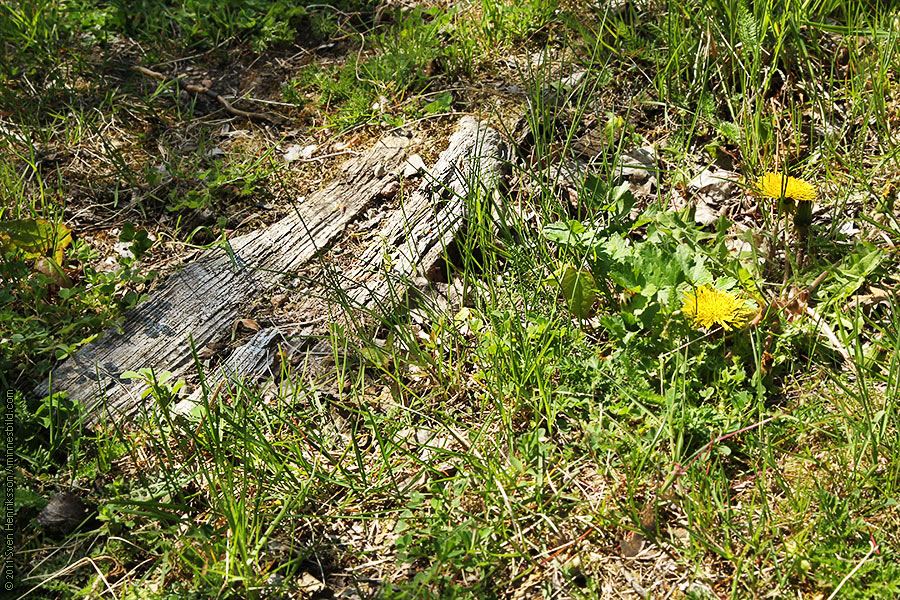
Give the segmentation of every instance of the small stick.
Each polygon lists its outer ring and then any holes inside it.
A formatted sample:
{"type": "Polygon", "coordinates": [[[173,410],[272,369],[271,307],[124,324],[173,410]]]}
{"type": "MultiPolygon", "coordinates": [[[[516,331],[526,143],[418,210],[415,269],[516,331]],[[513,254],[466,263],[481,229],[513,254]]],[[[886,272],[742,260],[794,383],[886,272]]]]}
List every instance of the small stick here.
{"type": "Polygon", "coordinates": [[[852,361],[850,354],[838,338],[827,322],[811,306],[806,306],[805,311],[813,320],[814,324],[819,330],[828,340],[846,363],[850,364],[852,361]]]}
{"type": "Polygon", "coordinates": [[[878,546],[873,539],[870,539],[870,551],[863,558],[842,580],[829,596],[827,600],[833,600],[838,594],[840,590],[859,570],[872,555],[874,553],[878,550],[878,546]]]}
{"type": "Polygon", "coordinates": [[[139,65],[131,67],[136,71],[147,76],[163,82],[178,82],[188,91],[196,95],[204,95],[216,101],[230,114],[250,120],[263,120],[272,123],[280,122],[281,118],[266,113],[254,112],[247,112],[235,108],[222,96],[216,92],[204,86],[184,82],[177,78],[173,78],[139,65]]]}

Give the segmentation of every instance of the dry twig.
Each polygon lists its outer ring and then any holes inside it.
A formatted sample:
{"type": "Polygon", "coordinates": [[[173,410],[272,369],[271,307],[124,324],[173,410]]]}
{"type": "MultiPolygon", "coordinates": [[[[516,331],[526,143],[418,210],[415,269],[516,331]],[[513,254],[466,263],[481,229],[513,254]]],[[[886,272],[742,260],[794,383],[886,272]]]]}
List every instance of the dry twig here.
{"type": "Polygon", "coordinates": [[[215,100],[229,113],[233,115],[251,120],[258,120],[267,121],[274,124],[279,122],[283,119],[276,115],[258,112],[249,112],[234,108],[223,96],[205,86],[187,83],[180,79],[170,77],[142,66],[136,65],[132,69],[151,78],[164,82],[177,82],[186,90],[196,95],[204,95],[215,100]]]}

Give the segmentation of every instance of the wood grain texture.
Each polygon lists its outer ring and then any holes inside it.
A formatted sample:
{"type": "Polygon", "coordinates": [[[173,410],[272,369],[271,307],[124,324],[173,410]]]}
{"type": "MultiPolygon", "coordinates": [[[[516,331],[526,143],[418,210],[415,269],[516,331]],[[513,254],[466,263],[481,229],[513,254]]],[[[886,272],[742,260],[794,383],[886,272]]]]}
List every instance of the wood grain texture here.
{"type": "MultiPolygon", "coordinates": [[[[230,240],[230,248],[207,253],[171,277],[143,303],[127,313],[120,330],[110,330],[54,369],[51,379],[54,391],[63,390],[86,405],[91,422],[104,410],[111,418],[135,412],[141,405],[140,394],[144,384],[120,379],[121,372],[148,367],[182,376],[194,368],[190,345],[198,349],[225,336],[252,298],[269,290],[279,278],[300,268],[342,235],[348,224],[372,204],[380,191],[391,181],[391,174],[376,180],[374,173],[389,173],[402,162],[408,142],[404,137],[383,141],[365,155],[345,163],[342,177],[314,195],[296,213],[267,228],[230,240]]],[[[402,300],[413,278],[431,275],[451,241],[465,224],[466,197],[474,193],[491,193],[503,175],[506,148],[497,132],[468,117],[462,119],[436,164],[425,174],[423,183],[375,228],[347,273],[333,274],[325,289],[341,287],[344,304],[375,314],[387,314],[402,300]]],[[[216,388],[222,381],[253,375],[268,375],[279,344],[298,332],[262,329],[222,363],[206,373],[207,389],[216,388]]],[[[309,309],[321,308],[322,298],[309,299],[309,309]]],[[[34,391],[43,396],[49,394],[49,381],[34,391]]]]}
{"type": "Polygon", "coordinates": [[[473,194],[491,194],[504,175],[504,167],[509,164],[506,155],[507,150],[498,132],[467,116],[461,120],[446,149],[426,175],[423,183],[379,228],[351,271],[343,287],[354,304],[369,311],[387,313],[405,294],[411,280],[416,277],[431,278],[447,248],[465,224],[467,198],[473,194]]]}
{"type": "MultiPolygon", "coordinates": [[[[461,120],[446,149],[425,176],[425,181],[370,233],[366,244],[348,274],[332,272],[322,282],[323,290],[319,298],[309,298],[304,303],[310,312],[321,310],[322,298],[331,296],[330,311],[334,316],[333,321],[340,321],[343,311],[339,303],[375,316],[389,314],[401,302],[415,279],[428,278],[439,264],[447,246],[465,224],[467,195],[492,193],[504,175],[507,148],[496,131],[467,116],[461,120]],[[339,287],[345,298],[335,298],[339,287]]],[[[250,376],[274,376],[272,365],[280,344],[303,355],[304,339],[308,333],[271,328],[260,331],[206,376],[207,389],[215,389],[224,379],[235,380],[250,376]]],[[[321,371],[323,361],[334,357],[327,339],[314,344],[303,363],[312,374],[321,371]]],[[[201,390],[196,390],[191,398],[180,404],[178,410],[185,411],[199,401],[201,390]]]]}
{"type": "Polygon", "coordinates": [[[142,383],[119,378],[122,372],[150,367],[158,371],[168,370],[178,376],[192,368],[191,342],[198,349],[227,332],[252,297],[264,291],[279,278],[303,265],[342,234],[346,226],[376,200],[381,189],[391,181],[390,171],[398,167],[404,156],[409,140],[403,137],[393,137],[379,142],[368,152],[345,163],[339,178],[308,198],[296,212],[266,228],[233,238],[226,247],[207,251],[194,262],[171,276],[142,303],[128,312],[119,327],[107,330],[102,337],[87,344],[53,370],[50,377],[33,391],[42,398],[52,391],[62,391],[84,404],[92,421],[102,407],[113,418],[120,414],[129,414],[139,407],[142,383]],[[375,172],[388,173],[380,178],[375,178],[375,172]]]}

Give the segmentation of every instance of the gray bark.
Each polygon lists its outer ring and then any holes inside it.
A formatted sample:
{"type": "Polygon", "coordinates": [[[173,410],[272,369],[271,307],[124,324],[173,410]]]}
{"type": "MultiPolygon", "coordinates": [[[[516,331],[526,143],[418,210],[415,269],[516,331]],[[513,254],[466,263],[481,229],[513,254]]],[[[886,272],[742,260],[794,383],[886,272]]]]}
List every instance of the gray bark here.
{"type": "MultiPolygon", "coordinates": [[[[168,278],[147,300],[127,313],[119,329],[110,329],[55,368],[50,377],[34,391],[42,397],[53,391],[63,391],[86,406],[90,423],[96,421],[102,408],[112,418],[139,410],[144,383],[119,378],[123,372],[148,367],[173,372],[173,380],[192,371],[194,364],[191,345],[197,349],[228,335],[235,320],[242,317],[251,299],[269,290],[280,279],[297,270],[337,241],[349,224],[371,206],[402,164],[408,143],[407,138],[391,138],[378,143],[372,150],[345,163],[340,178],[311,196],[296,213],[268,227],[230,240],[230,246],[205,252],[196,261],[168,278]]],[[[411,278],[432,271],[446,247],[461,228],[465,215],[465,197],[475,183],[491,189],[501,175],[503,146],[497,133],[465,117],[421,187],[382,223],[341,286],[353,305],[371,311],[388,311],[401,299],[411,278]]],[[[227,379],[269,372],[277,355],[277,343],[289,333],[265,328],[206,376],[210,388],[227,379]]]]}

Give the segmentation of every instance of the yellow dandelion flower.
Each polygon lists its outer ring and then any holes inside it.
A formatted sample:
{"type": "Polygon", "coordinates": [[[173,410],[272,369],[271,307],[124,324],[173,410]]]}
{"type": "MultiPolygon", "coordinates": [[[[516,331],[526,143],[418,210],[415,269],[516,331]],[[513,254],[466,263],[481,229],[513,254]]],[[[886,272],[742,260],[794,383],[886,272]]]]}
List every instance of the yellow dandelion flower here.
{"type": "Polygon", "coordinates": [[[691,292],[687,293],[683,296],[682,312],[691,322],[695,329],[705,328],[709,329],[715,325],[719,325],[728,330],[742,326],[746,321],[750,313],[743,300],[732,294],[704,285],[691,292]]]}
{"type": "Polygon", "coordinates": [[[816,199],[816,189],[811,183],[792,177],[788,177],[782,174],[771,173],[767,173],[758,180],[758,185],[764,196],[779,199],[783,198],[795,200],[801,202],[810,202],[816,199]]]}

